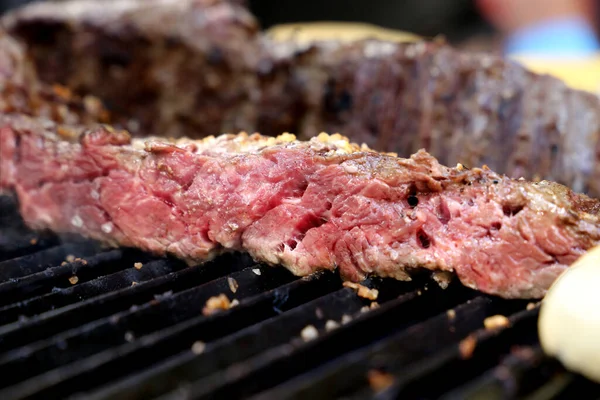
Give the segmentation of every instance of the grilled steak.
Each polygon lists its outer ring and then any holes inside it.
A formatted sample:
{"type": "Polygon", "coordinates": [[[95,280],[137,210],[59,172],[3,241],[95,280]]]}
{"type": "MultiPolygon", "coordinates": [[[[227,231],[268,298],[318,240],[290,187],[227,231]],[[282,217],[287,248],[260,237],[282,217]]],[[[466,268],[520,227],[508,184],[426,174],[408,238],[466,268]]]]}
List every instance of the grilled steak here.
{"type": "Polygon", "coordinates": [[[186,132],[194,132],[201,137],[223,130],[245,129],[253,124],[255,119],[252,103],[257,93],[256,71],[259,60],[258,45],[254,39],[258,32],[258,25],[240,1],[210,0],[116,0],[108,2],[82,1],[45,2],[34,4],[5,18],[4,23],[14,33],[30,44],[30,54],[36,65],[41,79],[49,83],[61,83],[81,95],[92,93],[105,101],[115,119],[130,130],[146,132],[153,130],[167,136],[179,136],[186,132]]]}
{"type": "Polygon", "coordinates": [[[257,260],[286,267],[296,275],[307,275],[322,269],[337,269],[346,280],[359,281],[369,275],[408,280],[414,271],[454,272],[466,286],[508,298],[541,298],[558,274],[600,240],[599,201],[574,193],[560,184],[509,179],[488,169],[445,168],[423,150],[406,159],[353,145],[340,135],[320,135],[308,141],[297,141],[290,133],[275,137],[242,134],[211,137],[201,140],[132,139],[127,132],[101,127],[85,131],[45,123],[23,116],[3,116],[0,123],[1,167],[0,187],[16,191],[24,219],[32,228],[77,233],[117,246],[134,246],[160,255],[173,254],[191,264],[208,260],[225,251],[247,251],[257,260]]]}
{"type": "Polygon", "coordinates": [[[600,197],[600,169],[596,160],[600,127],[600,101],[597,96],[568,88],[560,80],[531,73],[520,66],[491,55],[460,52],[440,42],[400,44],[371,40],[347,43],[323,42],[306,47],[290,43],[275,43],[260,34],[256,20],[237,2],[213,0],[115,0],[108,3],[73,0],[67,2],[34,4],[7,16],[3,21],[10,31],[25,41],[44,81],[59,82],[81,94],[93,93],[105,100],[120,124],[133,132],[198,137],[218,132],[257,131],[269,136],[292,131],[304,140],[320,132],[340,132],[379,151],[393,151],[406,157],[423,147],[444,164],[486,165],[511,177],[544,178],[569,185],[572,189],[600,197]]]}
{"type": "Polygon", "coordinates": [[[58,122],[72,124],[102,122],[109,122],[109,115],[97,98],[88,95],[83,98],[75,95],[67,88],[59,85],[50,85],[40,82],[36,75],[35,70],[25,55],[24,49],[4,31],[0,29],[0,113],[21,113],[27,115],[51,119],[58,122]]]}
{"type": "Polygon", "coordinates": [[[445,165],[460,163],[470,166],[487,165],[494,170],[515,178],[524,177],[534,180],[542,178],[567,184],[574,190],[600,196],[600,177],[596,171],[596,148],[600,134],[600,98],[591,94],[571,89],[557,79],[532,73],[518,65],[499,57],[458,51],[444,44],[433,42],[395,44],[376,41],[343,44],[321,43],[299,52],[296,46],[284,43],[268,45],[279,56],[277,60],[292,71],[293,92],[301,92],[303,97],[311,100],[300,127],[289,127],[288,131],[299,132],[302,139],[323,132],[339,132],[380,151],[393,151],[405,157],[423,147],[445,165]]]}

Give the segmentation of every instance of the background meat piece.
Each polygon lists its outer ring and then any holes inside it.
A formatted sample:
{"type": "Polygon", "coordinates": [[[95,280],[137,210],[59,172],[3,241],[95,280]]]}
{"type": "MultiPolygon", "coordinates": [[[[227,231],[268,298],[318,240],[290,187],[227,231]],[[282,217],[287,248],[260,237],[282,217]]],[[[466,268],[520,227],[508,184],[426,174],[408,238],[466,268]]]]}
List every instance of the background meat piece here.
{"type": "MultiPolygon", "coordinates": [[[[599,195],[596,154],[595,148],[600,134],[600,99],[592,94],[571,89],[557,79],[532,73],[515,63],[488,54],[460,52],[440,42],[395,43],[371,40],[350,43],[322,42],[307,47],[284,42],[266,44],[289,77],[287,93],[300,93],[295,109],[302,109],[304,114],[298,125],[285,127],[305,139],[322,132],[339,132],[381,151],[393,151],[405,157],[423,147],[445,164],[462,163],[471,167],[484,165],[515,178],[548,179],[570,185],[574,190],[599,195]]],[[[259,131],[271,134],[267,125],[261,126],[259,131]]]]}
{"type": "Polygon", "coordinates": [[[341,133],[381,151],[392,151],[406,157],[422,147],[448,165],[459,163],[472,167],[485,165],[515,178],[547,179],[566,184],[577,191],[600,196],[600,179],[596,148],[600,148],[600,98],[591,94],[569,88],[556,79],[531,73],[516,64],[488,54],[461,52],[439,42],[399,43],[371,40],[344,43],[328,41],[305,45],[289,41],[277,42],[261,34],[257,23],[247,9],[228,1],[190,0],[113,1],[109,5],[81,0],[33,5],[5,17],[4,24],[27,43],[43,80],[62,83],[79,93],[93,93],[103,98],[119,123],[136,134],[201,137],[222,132],[258,131],[269,136],[291,131],[304,140],[321,132],[341,133]]]}
{"type": "Polygon", "coordinates": [[[75,124],[82,123],[109,122],[109,115],[98,99],[89,95],[82,98],[73,94],[68,88],[58,85],[52,85],[41,82],[37,77],[35,68],[27,56],[23,47],[2,29],[0,29],[0,113],[17,113],[44,118],[61,123],[75,124]]]}
{"type": "Polygon", "coordinates": [[[253,40],[259,29],[253,17],[237,2],[206,0],[155,0],[143,1],[121,0],[102,2],[81,0],[56,3],[37,3],[8,16],[4,22],[19,36],[30,44],[30,53],[43,81],[63,84],[80,94],[93,93],[104,100],[117,121],[132,131],[154,132],[169,136],[178,136],[187,131],[202,137],[225,130],[240,130],[252,125],[255,118],[249,106],[253,101],[257,90],[255,70],[258,62],[258,52],[253,40]]]}

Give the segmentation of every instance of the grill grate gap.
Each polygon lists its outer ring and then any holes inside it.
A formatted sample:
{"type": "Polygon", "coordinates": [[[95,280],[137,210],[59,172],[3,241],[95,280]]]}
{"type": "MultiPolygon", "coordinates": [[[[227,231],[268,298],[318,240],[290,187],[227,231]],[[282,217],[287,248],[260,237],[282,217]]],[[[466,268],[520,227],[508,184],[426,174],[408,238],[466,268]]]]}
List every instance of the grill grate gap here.
{"type": "MultiPolygon", "coordinates": [[[[188,350],[168,360],[161,365],[139,375],[135,375],[125,381],[104,389],[95,395],[86,394],[85,398],[136,398],[136,392],[156,395],[176,386],[178,381],[197,379],[219,368],[224,368],[234,363],[238,363],[248,358],[277,345],[285,343],[291,338],[297,338],[302,329],[310,323],[322,332],[328,320],[341,321],[344,315],[354,315],[369,302],[357,296],[355,292],[347,288],[341,289],[295,308],[278,316],[265,320],[224,338],[217,338],[216,342],[211,342],[201,357],[188,350]],[[116,388],[122,388],[125,397],[116,388]]],[[[388,281],[379,285],[379,300],[388,301],[422,284],[418,281],[411,283],[395,281],[388,281]]]]}
{"type": "Polygon", "coordinates": [[[131,254],[125,250],[115,249],[90,256],[83,259],[70,262],[21,278],[0,283],[0,304],[10,304],[50,292],[54,289],[72,287],[74,283],[70,280],[73,276],[77,276],[77,283],[82,283],[103,275],[109,274],[133,265],[133,259],[141,258],[139,254],[131,254]]]}
{"type": "MultiPolygon", "coordinates": [[[[447,314],[443,309],[435,308],[428,314],[423,315],[422,320],[406,329],[374,342],[367,346],[342,354],[338,358],[296,377],[292,381],[283,383],[257,396],[258,399],[276,398],[283,395],[287,398],[295,399],[316,397],[321,398],[335,398],[368,386],[367,377],[369,370],[384,368],[393,363],[408,365],[424,358],[436,355],[446,346],[457,342],[468,333],[480,326],[484,318],[499,307],[497,303],[485,297],[478,297],[459,306],[466,298],[454,300],[456,317],[453,322],[449,321],[447,314]]],[[[413,307],[418,312],[424,312],[422,307],[413,307]]],[[[452,304],[446,298],[444,304],[452,304]]],[[[385,316],[390,316],[389,311],[385,316]]],[[[436,300],[440,301],[439,295],[436,300]]]]}
{"type": "Polygon", "coordinates": [[[45,249],[59,245],[59,240],[56,236],[45,234],[37,234],[29,232],[3,231],[0,234],[0,262],[21,257],[32,253],[41,251],[45,249]]]}
{"type": "Polygon", "coordinates": [[[46,233],[36,233],[29,231],[26,227],[17,211],[17,205],[14,197],[8,196],[0,195],[0,233],[0,262],[3,261],[16,258],[54,246],[59,245],[59,239],[54,235],[46,233]]]}
{"type": "Polygon", "coordinates": [[[161,361],[170,355],[188,348],[198,339],[207,341],[233,332],[278,314],[276,307],[283,311],[330,292],[342,285],[336,274],[323,274],[318,278],[297,280],[278,288],[247,299],[228,311],[209,317],[199,316],[162,330],[140,338],[131,343],[115,347],[75,363],[45,373],[0,392],[0,398],[26,397],[33,398],[62,397],[75,390],[89,389],[161,361]]]}
{"type": "MultiPolygon", "coordinates": [[[[109,286],[102,295],[55,310],[49,311],[26,320],[17,322],[0,327],[0,352],[5,352],[18,346],[33,342],[84,324],[88,322],[108,316],[127,309],[135,305],[145,303],[154,299],[155,295],[170,291],[182,290],[214,279],[248,265],[249,257],[236,257],[236,255],[230,255],[221,261],[225,261],[222,267],[214,263],[208,263],[200,267],[188,268],[132,286],[130,280],[127,287],[113,292],[109,286]]],[[[171,260],[163,260],[159,262],[171,263],[171,260]]]]}
{"type": "MultiPolygon", "coordinates": [[[[156,298],[147,303],[77,328],[71,331],[35,345],[19,349],[0,358],[0,373],[11,371],[13,377],[11,385],[30,376],[35,375],[125,343],[125,336],[140,337],[202,314],[202,308],[207,298],[229,290],[227,286],[227,278],[221,278],[216,280],[178,293],[156,298]],[[78,352],[65,352],[65,348],[75,348],[78,352]],[[27,357],[22,356],[26,351],[27,357]]],[[[257,275],[249,268],[230,275],[241,284],[235,298],[242,299],[272,288],[273,282],[284,281],[281,270],[271,269],[264,270],[265,279],[259,280],[257,275]]],[[[289,281],[290,274],[286,274],[289,281]]]]}
{"type": "MultiPolygon", "coordinates": [[[[142,283],[184,269],[185,265],[181,263],[159,260],[147,263],[139,270],[132,267],[115,273],[87,281],[81,282],[64,289],[53,287],[49,293],[38,296],[0,308],[0,324],[7,324],[15,321],[20,318],[23,320],[48,311],[56,309],[111,292],[130,287],[133,282],[142,283]]],[[[127,267],[132,265],[131,261],[126,263],[127,267]]],[[[47,281],[43,284],[48,286],[47,281]]]]}
{"type": "Polygon", "coordinates": [[[89,241],[82,240],[77,242],[72,242],[45,249],[34,253],[11,259],[0,262],[0,282],[12,282],[16,283],[20,282],[20,278],[44,271],[49,268],[55,267],[66,261],[68,256],[83,258],[94,255],[101,251],[101,247],[98,243],[89,241]]]}
{"type": "Polygon", "coordinates": [[[162,394],[177,387],[181,382],[192,381],[208,375],[212,372],[243,361],[275,346],[286,342],[291,338],[296,337],[305,326],[312,324],[321,329],[327,320],[340,321],[345,314],[356,314],[364,305],[364,301],[349,289],[340,289],[334,292],[275,316],[225,337],[208,342],[205,351],[199,355],[195,354],[189,349],[169,359],[160,365],[100,390],[96,393],[89,393],[82,397],[89,399],[139,399],[162,394]]]}
{"type": "Polygon", "coordinates": [[[239,365],[233,365],[206,378],[196,382],[185,390],[191,398],[233,398],[245,397],[283,382],[310,369],[332,360],[347,352],[379,340],[389,335],[402,330],[444,310],[443,304],[460,304],[472,296],[474,292],[458,285],[453,285],[445,291],[436,286],[426,291],[422,290],[411,292],[358,317],[340,329],[330,332],[309,343],[293,342],[272,348],[260,355],[239,365]]]}
{"type": "MultiPolygon", "coordinates": [[[[391,369],[397,377],[396,383],[388,392],[394,393],[393,398],[403,398],[417,395],[426,398],[438,398],[449,390],[472,379],[476,379],[483,371],[496,366],[507,355],[520,349],[520,354],[524,355],[529,354],[530,346],[537,342],[536,326],[537,322],[538,310],[520,310],[510,316],[511,326],[507,328],[488,330],[481,328],[472,334],[476,344],[472,355],[464,360],[461,354],[458,344],[455,344],[437,356],[422,363],[404,367],[392,364],[391,369]],[[459,377],[452,371],[461,371],[459,377]],[[431,386],[430,382],[437,382],[431,386]]],[[[520,302],[516,302],[517,308],[520,302]]]]}
{"type": "MultiPolygon", "coordinates": [[[[546,398],[552,398],[573,381],[573,375],[562,371],[558,363],[545,357],[539,345],[535,345],[522,349],[527,354],[509,354],[497,365],[473,380],[452,390],[439,398],[446,400],[469,399],[477,399],[484,395],[490,398],[535,398],[541,395],[546,398]]],[[[600,389],[596,388],[589,388],[589,392],[582,396],[571,397],[579,399],[597,399],[600,394],[600,389]]]]}

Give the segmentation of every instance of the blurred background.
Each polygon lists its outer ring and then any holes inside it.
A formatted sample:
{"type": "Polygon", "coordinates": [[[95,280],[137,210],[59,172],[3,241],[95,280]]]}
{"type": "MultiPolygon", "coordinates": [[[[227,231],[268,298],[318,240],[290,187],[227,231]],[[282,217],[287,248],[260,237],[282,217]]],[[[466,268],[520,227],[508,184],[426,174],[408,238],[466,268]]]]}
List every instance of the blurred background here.
{"type": "Polygon", "coordinates": [[[490,51],[502,51],[506,53],[535,52],[566,52],[596,51],[598,47],[598,23],[600,19],[600,0],[312,0],[248,0],[250,7],[258,17],[265,28],[282,23],[320,21],[366,22],[388,28],[414,33],[426,37],[443,36],[452,44],[459,47],[473,47],[490,51]]]}
{"type": "MultiPolygon", "coordinates": [[[[547,37],[549,27],[539,27],[538,25],[570,19],[570,27],[565,23],[555,29],[565,43],[565,36],[572,41],[562,45],[579,48],[591,48],[597,42],[600,11],[600,0],[245,0],[265,29],[282,23],[322,21],[365,22],[388,28],[409,32],[428,37],[443,36],[451,43],[457,46],[482,48],[491,51],[506,51],[544,47],[543,42],[534,40],[532,31],[527,38],[517,38],[525,28],[538,27],[539,35],[547,38],[546,43],[553,43],[553,38],[547,37]],[[584,20],[589,26],[583,28],[579,26],[584,20]],[[588,37],[591,31],[595,38],[588,37]]],[[[33,1],[29,0],[0,0],[0,12],[33,1]]]]}
{"type": "MultiPolygon", "coordinates": [[[[598,92],[600,85],[600,0],[234,0],[246,3],[265,29],[283,24],[321,22],[360,22],[430,38],[443,36],[451,45],[464,49],[489,52],[513,56],[537,72],[553,74],[564,79],[576,87],[598,92]],[[547,62],[548,57],[552,58],[552,63],[547,62]]],[[[0,0],[0,13],[28,2],[33,0],[0,0]]],[[[357,31],[357,27],[349,27],[357,31]]]]}
{"type": "Polygon", "coordinates": [[[250,6],[266,28],[277,24],[301,21],[355,21],[366,22],[393,29],[410,32],[425,36],[443,35],[455,43],[459,43],[476,36],[482,36],[489,37],[493,32],[493,28],[482,16],[478,11],[475,2],[471,0],[323,0],[319,1],[275,0],[249,0],[250,6]]]}

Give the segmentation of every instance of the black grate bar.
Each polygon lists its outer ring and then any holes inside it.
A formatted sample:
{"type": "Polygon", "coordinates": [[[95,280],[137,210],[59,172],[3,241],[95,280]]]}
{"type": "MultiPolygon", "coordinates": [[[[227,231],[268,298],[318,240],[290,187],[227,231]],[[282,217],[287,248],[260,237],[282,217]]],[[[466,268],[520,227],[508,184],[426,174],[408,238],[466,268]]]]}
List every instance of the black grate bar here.
{"type": "MultiPolygon", "coordinates": [[[[133,265],[133,261],[120,259],[114,263],[108,263],[105,268],[101,263],[113,258],[111,254],[102,253],[97,257],[89,257],[87,266],[92,271],[84,271],[83,278],[79,278],[82,271],[77,270],[77,277],[84,281],[67,288],[53,286],[48,293],[0,308],[0,325],[11,323],[20,319],[24,320],[32,316],[56,309],[109,292],[129,287],[135,282],[143,282],[178,271],[186,267],[184,263],[159,260],[147,263],[139,270],[133,267],[95,279],[89,280],[87,276],[98,272],[93,265],[99,263],[99,270],[106,272],[112,269],[118,269],[133,265]]],[[[66,274],[58,278],[70,283],[66,274]]],[[[48,285],[48,282],[44,282],[42,277],[39,286],[48,285]]],[[[121,251],[114,250],[116,259],[121,251]]],[[[133,260],[139,260],[136,256],[133,260]]],[[[21,288],[17,284],[16,289],[21,288]]]]}
{"type": "Polygon", "coordinates": [[[406,368],[399,368],[393,363],[386,364],[385,368],[396,376],[396,382],[387,392],[395,394],[387,398],[409,398],[415,396],[421,396],[425,398],[437,398],[452,389],[479,376],[482,372],[497,365],[505,355],[516,349],[516,346],[529,346],[537,342],[536,326],[537,322],[538,309],[531,310],[520,310],[509,317],[510,327],[490,330],[482,328],[472,334],[475,342],[475,349],[470,357],[464,358],[461,354],[458,344],[449,347],[430,358],[406,368]],[[460,370],[461,374],[457,376],[452,372],[460,370]],[[433,380],[437,385],[430,385],[433,380]]]}
{"type": "Polygon", "coordinates": [[[321,334],[317,339],[306,343],[296,341],[275,347],[240,364],[235,364],[169,394],[165,398],[182,396],[182,389],[185,394],[184,398],[235,398],[246,397],[269,388],[316,367],[337,358],[342,354],[373,343],[394,332],[402,330],[442,311],[449,305],[460,304],[473,296],[473,292],[459,285],[453,285],[445,291],[435,285],[427,290],[420,290],[406,294],[352,320],[344,328],[321,334]]]}
{"type": "Polygon", "coordinates": [[[0,359],[0,374],[10,371],[12,378],[10,384],[15,383],[96,353],[127,343],[126,337],[141,337],[202,314],[202,308],[209,297],[223,293],[240,300],[274,288],[295,278],[285,269],[266,268],[260,276],[253,272],[253,268],[247,268],[226,278],[221,278],[193,288],[174,294],[160,296],[147,303],[77,328],[64,334],[47,340],[45,347],[39,348],[41,343],[36,344],[39,350],[31,351],[35,346],[20,349],[0,359]],[[239,286],[235,294],[231,293],[228,283],[229,278],[235,279],[239,286]],[[77,351],[65,351],[65,349],[77,349],[77,351]],[[27,357],[22,356],[28,351],[27,357]]]}
{"type": "MultiPolygon", "coordinates": [[[[30,254],[55,246],[59,245],[60,240],[55,236],[47,234],[41,234],[33,232],[22,232],[7,230],[3,229],[0,233],[0,262],[11,259],[21,257],[25,255],[30,254]]],[[[1,221],[0,226],[2,226],[1,221]]]]}
{"type": "Polygon", "coordinates": [[[338,274],[328,273],[294,281],[278,288],[241,301],[239,305],[228,310],[208,317],[201,315],[178,324],[94,355],[85,359],[45,373],[22,382],[0,392],[0,398],[9,399],[26,397],[31,399],[62,398],[74,392],[88,390],[152,365],[188,348],[197,340],[208,342],[227,335],[316,298],[336,290],[341,285],[338,274]]]}
{"type": "Polygon", "coordinates": [[[21,278],[14,279],[6,282],[0,283],[0,304],[9,305],[26,299],[35,296],[50,292],[54,288],[63,288],[71,286],[70,278],[77,276],[79,282],[84,282],[98,276],[98,274],[105,274],[114,272],[116,270],[126,268],[125,251],[118,249],[97,254],[85,259],[81,259],[58,266],[21,278]]]}
{"type": "MultiPolygon", "coordinates": [[[[553,383],[554,393],[545,392],[547,398],[553,398],[565,389],[566,384],[572,380],[573,376],[562,371],[560,366],[557,362],[546,357],[538,344],[533,346],[517,348],[496,366],[484,373],[478,378],[451,391],[439,398],[446,400],[469,399],[477,399],[484,395],[491,399],[522,398],[531,396],[538,397],[544,392],[538,390],[542,387],[550,388],[553,383]]],[[[600,394],[599,387],[591,388],[589,393],[577,399],[596,399],[600,394]]]]}
{"type": "Polygon", "coordinates": [[[218,369],[222,369],[265,351],[272,347],[285,343],[291,338],[298,336],[302,329],[311,324],[322,331],[327,320],[340,322],[344,315],[354,315],[365,306],[365,301],[356,295],[354,291],[344,288],[297,307],[287,312],[241,330],[236,333],[208,343],[203,354],[196,354],[188,349],[160,364],[128,378],[105,387],[95,393],[87,393],[81,397],[90,400],[111,399],[133,400],[154,397],[174,389],[183,382],[194,381],[218,369]]]}
{"type": "Polygon", "coordinates": [[[11,281],[40,272],[48,268],[59,266],[69,256],[84,258],[97,253],[101,250],[101,246],[96,242],[83,240],[81,241],[68,243],[42,250],[35,253],[0,262],[0,282],[11,281]]]}
{"type": "MultiPolygon", "coordinates": [[[[520,396],[524,400],[553,400],[564,399],[563,395],[567,392],[567,389],[574,380],[576,376],[569,372],[562,371],[555,374],[549,381],[544,384],[534,392],[526,396],[520,396]]],[[[584,399],[587,397],[581,396],[582,392],[581,395],[568,397],[568,399],[584,399]]]]}
{"type": "MultiPolygon", "coordinates": [[[[442,313],[388,337],[372,345],[347,354],[333,361],[277,387],[258,396],[259,399],[275,398],[284,394],[286,398],[294,399],[307,398],[332,398],[349,394],[369,386],[368,375],[371,370],[381,370],[386,373],[415,363],[438,353],[446,347],[457,343],[468,334],[480,327],[486,316],[502,311],[508,311],[504,302],[498,302],[483,295],[453,309],[454,317],[450,319],[446,310],[437,308],[442,313]]],[[[448,300],[441,302],[447,306],[452,306],[448,300]]]]}
{"type": "Polygon", "coordinates": [[[553,380],[540,387],[537,391],[526,397],[525,400],[543,400],[550,399],[557,400],[586,399],[600,400],[600,386],[596,383],[583,377],[583,376],[567,372],[561,372],[555,376],[553,380]]]}
{"type": "MultiPolygon", "coordinates": [[[[208,263],[202,266],[186,268],[176,272],[132,286],[130,281],[128,287],[114,291],[77,303],[43,313],[26,320],[13,323],[0,327],[0,352],[4,352],[67,330],[85,323],[105,317],[127,309],[133,305],[145,303],[154,299],[154,296],[170,291],[179,291],[217,278],[252,264],[250,257],[232,254],[221,257],[219,263],[208,263]]],[[[173,260],[160,260],[155,262],[171,263],[173,260]]],[[[100,280],[85,282],[82,286],[94,283],[100,280]]]]}
{"type": "MultiPolygon", "coordinates": [[[[352,314],[371,302],[359,297],[351,289],[341,289],[322,297],[244,329],[232,335],[217,338],[200,358],[193,354],[189,349],[165,362],[155,366],[141,374],[136,374],[123,381],[102,390],[95,396],[113,398],[120,392],[114,387],[128,387],[126,398],[140,397],[134,393],[148,393],[152,391],[158,394],[174,388],[179,380],[192,380],[211,373],[216,368],[222,368],[266,350],[271,347],[288,341],[290,337],[297,337],[299,332],[310,323],[322,331],[327,320],[341,321],[343,314],[352,314]]],[[[379,288],[379,301],[384,302],[394,299],[399,295],[415,289],[422,284],[418,279],[410,283],[391,280],[376,280],[367,284],[379,288]]],[[[86,398],[91,395],[86,393],[86,398]]]]}

